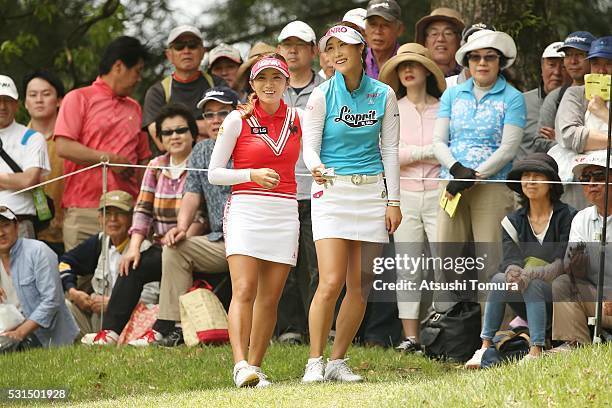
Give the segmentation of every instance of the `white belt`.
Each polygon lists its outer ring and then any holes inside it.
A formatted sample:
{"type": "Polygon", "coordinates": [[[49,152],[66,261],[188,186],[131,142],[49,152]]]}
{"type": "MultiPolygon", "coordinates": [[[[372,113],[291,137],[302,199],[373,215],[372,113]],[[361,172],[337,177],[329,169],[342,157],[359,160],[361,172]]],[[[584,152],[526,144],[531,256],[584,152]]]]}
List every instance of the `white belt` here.
{"type": "Polygon", "coordinates": [[[335,175],[334,178],[341,181],[350,182],[355,185],[367,184],[371,184],[379,182],[382,178],[382,174],[374,175],[365,175],[355,174],[353,175],[335,175]]]}

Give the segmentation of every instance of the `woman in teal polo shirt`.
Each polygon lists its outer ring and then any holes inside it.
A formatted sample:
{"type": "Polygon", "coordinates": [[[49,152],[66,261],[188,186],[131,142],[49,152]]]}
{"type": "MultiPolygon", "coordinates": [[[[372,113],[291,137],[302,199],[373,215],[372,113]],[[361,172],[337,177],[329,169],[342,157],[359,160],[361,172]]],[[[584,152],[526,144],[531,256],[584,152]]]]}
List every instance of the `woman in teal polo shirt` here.
{"type": "Polygon", "coordinates": [[[331,28],[319,42],[319,48],[332,62],[336,72],[333,77],[313,90],[306,107],[304,118],[304,161],[316,180],[311,189],[312,228],[319,264],[319,283],[309,311],[310,355],[303,378],[303,382],[316,382],[326,380],[349,382],[361,381],[361,377],[353,373],[347,365],[344,357],[363,318],[367,302],[371,263],[370,259],[401,223],[398,150],[399,140],[399,115],[395,94],[389,86],[365,75],[363,64],[365,41],[357,31],[347,26],[340,25],[331,28]],[[336,336],[329,361],[325,367],[322,356],[332,323],[335,304],[345,283],[346,291],[336,322],[336,336]]]}
{"type": "MultiPolygon", "coordinates": [[[[441,99],[434,134],[434,152],[442,166],[441,177],[452,179],[443,185],[446,198],[451,199],[461,193],[456,211],[452,217],[444,210],[440,210],[437,222],[438,242],[456,242],[501,243],[500,222],[514,207],[514,196],[502,183],[479,182],[479,180],[505,180],[521,141],[526,120],[526,110],[523,94],[510,85],[503,76],[503,70],[513,65],[517,52],[513,39],[507,33],[482,30],[471,35],[463,46],[456,52],[456,61],[463,66],[468,66],[471,76],[468,81],[446,90],[441,99]]],[[[496,245],[489,245],[485,248],[479,248],[477,243],[476,253],[487,252],[487,266],[483,272],[486,279],[494,273],[500,260],[501,248],[496,245]]],[[[440,247],[440,255],[451,249],[440,247]]],[[[454,275],[445,278],[455,279],[454,275]]]]}

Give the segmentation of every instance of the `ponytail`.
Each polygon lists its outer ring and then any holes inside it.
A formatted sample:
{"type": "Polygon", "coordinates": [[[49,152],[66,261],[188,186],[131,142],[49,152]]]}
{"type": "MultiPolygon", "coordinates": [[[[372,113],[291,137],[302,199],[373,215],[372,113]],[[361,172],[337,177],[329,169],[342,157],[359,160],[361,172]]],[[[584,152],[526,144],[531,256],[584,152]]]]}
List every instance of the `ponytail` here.
{"type": "Polygon", "coordinates": [[[251,92],[249,95],[246,103],[238,105],[237,108],[242,113],[241,116],[242,119],[249,119],[253,114],[255,103],[257,97],[255,92],[251,92]]]}

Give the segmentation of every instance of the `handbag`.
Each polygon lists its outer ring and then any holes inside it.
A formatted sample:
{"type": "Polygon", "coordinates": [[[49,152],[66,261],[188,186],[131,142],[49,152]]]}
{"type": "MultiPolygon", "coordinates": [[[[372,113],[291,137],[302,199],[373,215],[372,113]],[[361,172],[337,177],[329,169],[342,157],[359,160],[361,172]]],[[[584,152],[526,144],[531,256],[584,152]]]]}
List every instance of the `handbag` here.
{"type": "Polygon", "coordinates": [[[25,318],[15,305],[7,303],[2,303],[0,306],[0,333],[13,330],[25,321],[25,318]]]}
{"type": "Polygon", "coordinates": [[[229,342],[228,321],[227,314],[220,301],[212,291],[212,287],[208,282],[201,280],[196,280],[192,288],[186,293],[179,297],[180,312],[184,341],[187,346],[194,346],[198,344],[222,344],[229,342]]]}
{"type": "Polygon", "coordinates": [[[159,310],[159,304],[146,304],[140,301],[133,311],[128,322],[121,333],[117,343],[120,345],[126,344],[140,337],[148,330],[152,328],[157,318],[159,310]]]}
{"type": "Polygon", "coordinates": [[[425,354],[431,358],[466,363],[481,345],[480,333],[481,323],[481,313],[480,304],[475,302],[458,302],[444,312],[437,312],[432,308],[430,313],[421,323],[421,344],[423,345],[425,354]]]}

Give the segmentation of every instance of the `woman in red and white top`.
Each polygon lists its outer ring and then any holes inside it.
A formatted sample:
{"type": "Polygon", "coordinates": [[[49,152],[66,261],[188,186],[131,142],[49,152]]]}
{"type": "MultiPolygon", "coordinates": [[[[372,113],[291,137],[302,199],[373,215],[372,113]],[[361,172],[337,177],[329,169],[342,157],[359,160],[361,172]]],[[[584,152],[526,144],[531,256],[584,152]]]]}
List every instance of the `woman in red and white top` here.
{"type": "Polygon", "coordinates": [[[226,252],[232,281],[233,295],[229,311],[229,332],[235,364],[233,377],[236,386],[268,386],[269,382],[261,371],[260,366],[275,327],[278,302],[290,268],[296,264],[299,227],[296,194],[295,165],[299,155],[301,134],[300,120],[296,110],[287,106],[281,98],[289,83],[289,70],[283,57],[277,54],[265,54],[251,68],[250,84],[254,92],[249,97],[248,102],[229,114],[220,128],[210,163],[209,179],[212,184],[232,185],[232,194],[226,205],[224,221],[226,252]],[[232,168],[227,168],[230,158],[234,161],[232,168]]]}

